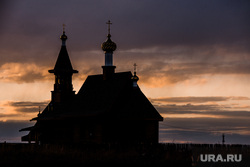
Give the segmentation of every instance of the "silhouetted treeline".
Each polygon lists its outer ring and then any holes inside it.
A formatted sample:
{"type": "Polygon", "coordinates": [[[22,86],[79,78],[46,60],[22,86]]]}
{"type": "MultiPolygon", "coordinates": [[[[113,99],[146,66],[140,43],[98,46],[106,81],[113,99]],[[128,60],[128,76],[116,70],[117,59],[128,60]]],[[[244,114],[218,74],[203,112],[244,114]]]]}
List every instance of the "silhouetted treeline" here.
{"type": "Polygon", "coordinates": [[[42,166],[46,165],[67,166],[101,166],[105,165],[112,166],[136,166],[138,167],[143,166],[147,167],[151,166],[158,167],[171,167],[182,166],[186,167],[197,166],[242,166],[250,164],[250,145],[228,145],[196,144],[175,144],[173,143],[148,145],[142,144],[134,145],[112,144],[94,145],[96,144],[72,145],[46,145],[28,144],[0,143],[0,167],[21,166],[42,166]],[[242,162],[238,163],[217,163],[219,162],[214,163],[200,162],[199,159],[200,154],[238,154],[241,153],[243,157],[242,162]]]}

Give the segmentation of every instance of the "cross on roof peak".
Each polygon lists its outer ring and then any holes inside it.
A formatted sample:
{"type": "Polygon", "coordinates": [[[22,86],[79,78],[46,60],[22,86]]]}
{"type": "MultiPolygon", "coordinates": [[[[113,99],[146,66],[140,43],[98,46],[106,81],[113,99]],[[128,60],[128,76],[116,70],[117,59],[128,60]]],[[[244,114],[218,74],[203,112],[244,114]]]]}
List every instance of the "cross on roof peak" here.
{"type": "Polygon", "coordinates": [[[64,24],[62,24],[63,28],[63,32],[65,32],[65,29],[66,25],[64,24]]]}
{"type": "Polygon", "coordinates": [[[136,73],[136,68],[137,64],[135,62],[133,66],[134,66],[134,73],[136,73]]]}

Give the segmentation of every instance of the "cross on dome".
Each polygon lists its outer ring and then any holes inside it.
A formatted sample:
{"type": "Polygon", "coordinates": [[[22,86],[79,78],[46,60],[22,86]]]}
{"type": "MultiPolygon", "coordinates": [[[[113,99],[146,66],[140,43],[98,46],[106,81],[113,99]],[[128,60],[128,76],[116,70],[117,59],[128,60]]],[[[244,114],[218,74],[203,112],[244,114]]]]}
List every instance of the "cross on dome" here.
{"type": "Polygon", "coordinates": [[[65,32],[65,29],[66,25],[64,23],[63,25],[63,32],[65,32]]]}
{"type": "Polygon", "coordinates": [[[138,87],[137,82],[139,79],[139,78],[136,74],[136,68],[137,64],[135,62],[133,66],[134,66],[134,74],[131,78],[133,82],[133,87],[136,88],[138,87]]]}
{"type": "Polygon", "coordinates": [[[67,35],[66,37],[65,32],[65,26],[67,25],[63,24],[63,33],[60,37],[60,38],[62,41],[62,46],[66,46],[67,35]]]}
{"type": "MultiPolygon", "coordinates": [[[[113,53],[113,51],[115,51],[117,46],[116,45],[111,39],[110,30],[110,25],[112,24],[110,20],[107,20],[109,21],[105,23],[108,24],[108,33],[107,37],[108,37],[107,41],[102,44],[101,46],[103,51],[111,53],[113,53]]],[[[112,64],[111,62],[110,64],[112,64]]]]}
{"type": "Polygon", "coordinates": [[[112,24],[110,20],[107,20],[109,21],[105,23],[108,24],[108,34],[110,34],[110,25],[112,24]]]}
{"type": "Polygon", "coordinates": [[[134,64],[134,73],[136,73],[136,68],[137,64],[135,62],[134,64]]]}

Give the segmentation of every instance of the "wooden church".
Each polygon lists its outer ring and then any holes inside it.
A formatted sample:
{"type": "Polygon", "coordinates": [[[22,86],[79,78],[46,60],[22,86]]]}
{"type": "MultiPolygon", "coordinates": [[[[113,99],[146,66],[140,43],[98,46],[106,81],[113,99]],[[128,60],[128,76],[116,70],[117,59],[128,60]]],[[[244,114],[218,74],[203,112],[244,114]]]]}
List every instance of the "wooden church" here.
{"type": "MultiPolygon", "coordinates": [[[[113,53],[116,49],[116,45],[111,39],[110,26],[106,42],[101,45],[102,49],[105,53],[105,65],[102,66],[103,74],[93,75],[88,76],[77,94],[73,90],[72,79],[72,75],[79,72],[73,69],[66,47],[66,43],[67,37],[64,30],[60,37],[62,44],[60,52],[54,68],[48,72],[55,74],[55,80],[54,89],[51,95],[51,101],[44,110],[31,120],[36,121],[35,125],[31,127],[21,129],[20,131],[29,131],[29,133],[21,138],[22,141],[34,142],[44,144],[80,144],[95,143],[100,144],[111,143],[125,143],[129,144],[146,143],[158,143],[159,129],[159,121],[163,121],[163,118],[157,111],[140,89],[137,83],[139,79],[135,72],[123,72],[115,73],[116,66],[113,65],[113,53]]],[[[111,24],[109,20],[108,24],[111,24]]]]}

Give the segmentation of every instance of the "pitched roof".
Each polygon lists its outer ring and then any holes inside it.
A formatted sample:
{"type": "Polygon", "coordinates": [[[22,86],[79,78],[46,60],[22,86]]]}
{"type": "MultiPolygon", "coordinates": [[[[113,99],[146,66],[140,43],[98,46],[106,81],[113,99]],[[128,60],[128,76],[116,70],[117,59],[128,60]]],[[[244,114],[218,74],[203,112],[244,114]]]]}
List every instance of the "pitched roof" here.
{"type": "Polygon", "coordinates": [[[33,119],[33,120],[46,119],[55,119],[82,118],[94,118],[99,117],[107,119],[115,119],[138,120],[155,120],[162,121],[163,119],[154,107],[142,92],[139,87],[133,88],[131,79],[132,75],[131,72],[123,72],[119,73],[115,73],[112,79],[108,80],[103,80],[103,75],[89,75],[79,91],[74,100],[67,104],[68,103],[61,104],[61,107],[54,108],[54,112],[50,112],[47,106],[39,117],[33,119]]]}
{"type": "Polygon", "coordinates": [[[39,125],[39,120],[57,120],[78,119],[101,118],[108,121],[113,120],[153,120],[162,121],[163,117],[161,116],[150,102],[142,92],[139,87],[133,88],[131,79],[132,75],[131,72],[123,72],[119,73],[115,73],[112,79],[108,80],[103,80],[103,75],[92,75],[88,76],[75,98],[71,102],[62,104],[59,106],[55,106],[52,112],[49,110],[49,106],[52,105],[51,101],[41,114],[37,117],[31,120],[38,120],[34,126],[22,129],[19,131],[31,131],[39,128],[43,126],[41,123],[39,125]]]}
{"type": "Polygon", "coordinates": [[[49,70],[49,72],[53,73],[58,72],[70,72],[77,73],[77,71],[73,69],[70,59],[68,55],[68,53],[66,48],[67,47],[62,45],[60,50],[59,55],[56,62],[55,66],[53,70],[49,70]]]}
{"type": "Polygon", "coordinates": [[[95,116],[100,115],[98,116],[110,117],[118,119],[141,119],[164,120],[157,111],[145,96],[142,92],[139,87],[133,88],[131,79],[132,75],[131,72],[122,72],[120,73],[115,73],[112,79],[108,80],[103,80],[103,75],[93,75],[88,77],[83,85],[77,95],[77,100],[75,104],[74,102],[74,107],[73,111],[80,113],[82,115],[95,116]]]}

